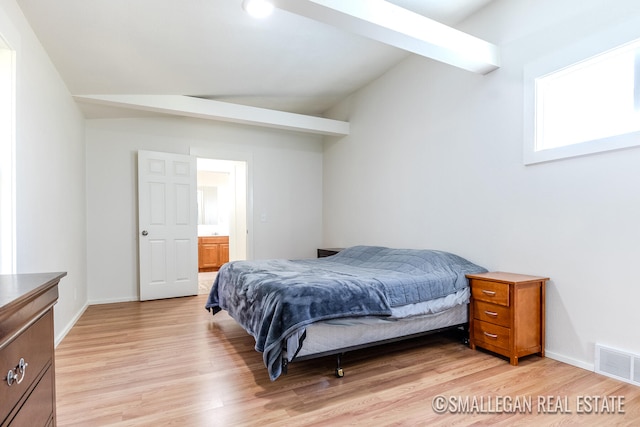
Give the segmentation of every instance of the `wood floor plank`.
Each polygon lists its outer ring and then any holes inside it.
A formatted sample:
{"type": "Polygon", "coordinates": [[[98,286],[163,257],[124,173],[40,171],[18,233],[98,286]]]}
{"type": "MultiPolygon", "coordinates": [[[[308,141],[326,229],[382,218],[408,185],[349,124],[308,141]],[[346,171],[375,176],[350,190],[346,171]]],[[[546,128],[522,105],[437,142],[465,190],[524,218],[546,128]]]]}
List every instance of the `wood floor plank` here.
{"type": "Polygon", "coordinates": [[[532,356],[521,359],[519,366],[512,366],[504,359],[484,351],[472,351],[450,335],[441,334],[349,353],[343,357],[344,379],[334,378],[335,360],[330,357],[294,363],[289,366],[289,373],[271,382],[252,338],[223,311],[213,316],[204,309],[206,295],[175,299],[90,306],[56,349],[57,418],[59,426],[182,426],[357,425],[380,426],[423,425],[446,426],[489,425],[525,425],[546,426],[569,425],[638,425],[640,418],[640,388],[547,358],[532,356]],[[622,396],[624,413],[578,413],[576,406],[581,396],[622,396]],[[455,400],[483,399],[485,405],[474,410],[435,412],[432,405],[438,395],[455,400]],[[486,403],[499,398],[531,400],[531,411],[499,411],[486,403]],[[569,408],[547,407],[538,403],[539,398],[567,400],[569,408]]]}

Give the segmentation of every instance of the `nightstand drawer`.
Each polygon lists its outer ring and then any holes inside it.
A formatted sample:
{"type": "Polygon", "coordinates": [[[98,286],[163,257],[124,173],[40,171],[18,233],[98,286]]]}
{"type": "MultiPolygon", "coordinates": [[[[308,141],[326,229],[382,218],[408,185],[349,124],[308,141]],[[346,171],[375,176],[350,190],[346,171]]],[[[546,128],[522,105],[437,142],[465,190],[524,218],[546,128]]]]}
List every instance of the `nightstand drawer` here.
{"type": "Polygon", "coordinates": [[[511,327],[511,312],[510,308],[504,306],[473,300],[473,311],[474,319],[484,321],[506,327],[511,327]]]}
{"type": "Polygon", "coordinates": [[[474,279],[472,283],[472,296],[475,300],[488,302],[505,306],[509,306],[510,302],[509,291],[509,285],[505,283],[500,283],[488,281],[474,279]]]}
{"type": "Polygon", "coordinates": [[[482,346],[485,344],[507,350],[510,348],[511,333],[511,329],[489,323],[482,321],[474,321],[474,337],[477,345],[482,346]]]}

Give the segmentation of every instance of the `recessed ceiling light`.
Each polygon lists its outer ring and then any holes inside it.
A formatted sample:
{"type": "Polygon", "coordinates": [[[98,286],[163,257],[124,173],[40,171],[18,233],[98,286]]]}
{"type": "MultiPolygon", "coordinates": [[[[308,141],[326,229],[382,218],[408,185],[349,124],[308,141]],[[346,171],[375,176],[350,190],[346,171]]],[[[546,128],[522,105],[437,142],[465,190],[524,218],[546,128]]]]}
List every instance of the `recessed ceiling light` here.
{"type": "Polygon", "coordinates": [[[255,18],[262,19],[268,17],[273,11],[274,7],[272,3],[266,0],[243,0],[242,5],[243,9],[251,16],[255,18]]]}

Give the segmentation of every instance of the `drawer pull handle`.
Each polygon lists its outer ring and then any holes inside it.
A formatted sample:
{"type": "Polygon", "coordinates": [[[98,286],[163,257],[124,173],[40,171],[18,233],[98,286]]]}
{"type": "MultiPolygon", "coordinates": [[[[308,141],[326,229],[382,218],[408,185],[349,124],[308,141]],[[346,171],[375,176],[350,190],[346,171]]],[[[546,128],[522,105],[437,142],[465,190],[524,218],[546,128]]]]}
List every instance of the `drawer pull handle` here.
{"type": "Polygon", "coordinates": [[[485,335],[490,338],[495,339],[499,338],[497,334],[492,334],[485,331],[484,334],[485,335]]]}
{"type": "Polygon", "coordinates": [[[26,374],[26,368],[28,365],[22,357],[15,369],[9,370],[7,374],[6,379],[8,386],[12,386],[15,383],[19,384],[23,381],[26,374]]]}
{"type": "Polygon", "coordinates": [[[484,313],[489,316],[493,317],[497,317],[499,313],[485,310],[484,313]]]}
{"type": "Polygon", "coordinates": [[[496,292],[495,291],[487,290],[483,289],[482,292],[487,295],[490,296],[495,296],[496,294],[496,292]]]}

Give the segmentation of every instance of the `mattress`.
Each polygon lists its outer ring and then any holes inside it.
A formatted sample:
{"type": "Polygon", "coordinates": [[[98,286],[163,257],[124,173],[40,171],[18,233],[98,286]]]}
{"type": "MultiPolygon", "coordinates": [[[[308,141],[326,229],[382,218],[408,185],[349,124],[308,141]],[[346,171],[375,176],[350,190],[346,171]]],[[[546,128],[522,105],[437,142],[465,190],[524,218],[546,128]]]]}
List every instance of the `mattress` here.
{"type": "Polygon", "coordinates": [[[334,353],[338,350],[346,349],[421,333],[467,323],[468,319],[468,309],[469,293],[468,288],[451,295],[421,304],[411,304],[405,307],[401,307],[394,315],[381,317],[371,316],[333,319],[314,323],[297,331],[287,339],[287,358],[290,362],[295,358],[300,359],[328,353],[334,353]],[[298,348],[299,339],[304,336],[302,347],[298,348]]]}

